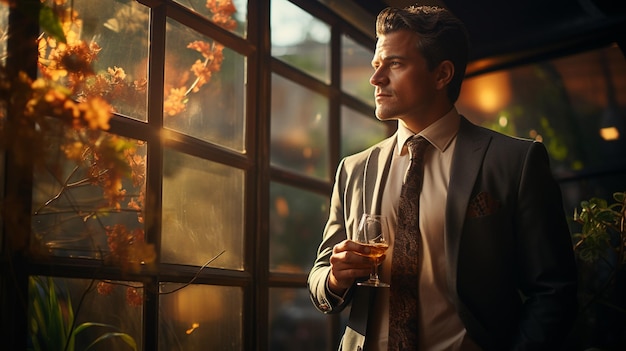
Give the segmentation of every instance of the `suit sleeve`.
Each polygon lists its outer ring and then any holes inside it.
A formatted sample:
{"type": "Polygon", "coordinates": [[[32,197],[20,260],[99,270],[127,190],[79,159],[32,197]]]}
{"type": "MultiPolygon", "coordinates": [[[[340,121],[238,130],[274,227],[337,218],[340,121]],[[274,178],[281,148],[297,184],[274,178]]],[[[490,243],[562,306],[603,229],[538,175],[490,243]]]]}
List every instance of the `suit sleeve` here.
{"type": "Polygon", "coordinates": [[[562,203],[561,190],[551,174],[547,152],[543,144],[535,142],[530,146],[521,175],[516,214],[516,221],[518,276],[520,289],[525,299],[515,349],[519,350],[556,348],[570,330],[577,311],[577,273],[570,235],[562,203]]]}
{"type": "Polygon", "coordinates": [[[322,241],[318,249],[316,261],[308,276],[308,286],[311,298],[317,309],[325,313],[337,313],[342,311],[348,303],[350,291],[344,297],[339,297],[329,291],[327,285],[328,277],[330,273],[330,258],[334,246],[347,238],[344,218],[344,196],[347,178],[345,168],[345,163],[343,160],[338,168],[330,202],[330,208],[329,217],[323,233],[322,241]]]}

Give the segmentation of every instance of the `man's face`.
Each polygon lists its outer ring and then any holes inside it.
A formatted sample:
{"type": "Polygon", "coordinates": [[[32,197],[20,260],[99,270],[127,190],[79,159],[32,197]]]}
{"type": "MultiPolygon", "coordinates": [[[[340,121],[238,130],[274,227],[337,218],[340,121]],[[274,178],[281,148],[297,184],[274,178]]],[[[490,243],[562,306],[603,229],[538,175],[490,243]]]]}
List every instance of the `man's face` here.
{"type": "Polygon", "coordinates": [[[433,104],[436,91],[435,79],[436,73],[428,71],[427,62],[417,48],[418,34],[408,30],[402,30],[379,36],[372,62],[375,71],[369,81],[375,88],[376,115],[378,119],[383,120],[400,119],[406,122],[429,118],[428,113],[433,104]]]}

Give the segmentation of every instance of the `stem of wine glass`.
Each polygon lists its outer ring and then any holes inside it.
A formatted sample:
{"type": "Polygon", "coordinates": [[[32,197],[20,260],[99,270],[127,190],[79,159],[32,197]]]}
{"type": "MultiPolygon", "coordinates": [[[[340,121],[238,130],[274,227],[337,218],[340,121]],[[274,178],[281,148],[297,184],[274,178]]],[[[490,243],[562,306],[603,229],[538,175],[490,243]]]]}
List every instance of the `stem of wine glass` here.
{"type": "Polygon", "coordinates": [[[372,272],[370,275],[370,281],[379,281],[378,272],[378,266],[376,262],[373,266],[372,271],[372,272]]]}

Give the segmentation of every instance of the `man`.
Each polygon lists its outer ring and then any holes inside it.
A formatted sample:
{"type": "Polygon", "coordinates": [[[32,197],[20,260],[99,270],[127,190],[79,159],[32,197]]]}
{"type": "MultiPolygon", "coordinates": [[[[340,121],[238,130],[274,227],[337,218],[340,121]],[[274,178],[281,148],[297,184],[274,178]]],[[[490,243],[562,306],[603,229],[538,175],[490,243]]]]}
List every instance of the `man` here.
{"type": "Polygon", "coordinates": [[[362,152],[345,158],[339,165],[331,199],[330,213],[316,261],[308,280],[312,300],[318,309],[326,313],[338,313],[351,304],[350,317],[341,345],[341,350],[551,350],[558,347],[569,330],[576,312],[576,267],[559,188],[552,176],[546,149],[541,143],[508,137],[474,125],[458,114],[455,107],[468,58],[469,45],[464,25],[447,10],[434,7],[410,7],[405,9],[386,8],[378,16],[376,25],[377,43],[372,63],[374,71],[370,81],[375,88],[376,115],[379,120],[398,120],[398,130],[393,136],[362,152]],[[390,248],[382,264],[381,280],[391,284],[391,288],[372,288],[357,286],[355,282],[370,273],[371,261],[363,255],[368,249],[348,239],[364,212],[377,213],[388,216],[394,243],[402,243],[390,248]],[[420,193],[404,196],[403,183],[413,179],[407,171],[411,162],[405,141],[416,138],[427,140],[420,193]],[[414,281],[401,290],[399,269],[416,265],[419,269],[414,281]],[[419,201],[415,222],[399,209],[400,198],[419,201]],[[408,306],[415,299],[417,308],[397,307],[398,302],[408,306]],[[417,249],[403,243],[407,240],[417,240],[417,249]]]}

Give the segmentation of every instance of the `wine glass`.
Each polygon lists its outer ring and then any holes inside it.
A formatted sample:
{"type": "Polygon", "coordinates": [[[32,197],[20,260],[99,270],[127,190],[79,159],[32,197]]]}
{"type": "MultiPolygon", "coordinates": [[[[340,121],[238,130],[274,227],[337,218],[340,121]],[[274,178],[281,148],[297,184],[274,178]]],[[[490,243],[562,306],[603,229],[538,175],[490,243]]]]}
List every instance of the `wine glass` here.
{"type": "Polygon", "coordinates": [[[374,262],[369,279],[365,281],[357,283],[357,285],[377,287],[389,287],[389,284],[380,281],[378,275],[378,268],[379,264],[378,260],[385,252],[389,246],[389,229],[387,219],[385,216],[365,213],[362,217],[357,231],[353,235],[352,240],[370,248],[370,253],[366,255],[359,253],[360,255],[373,258],[374,262]]]}

